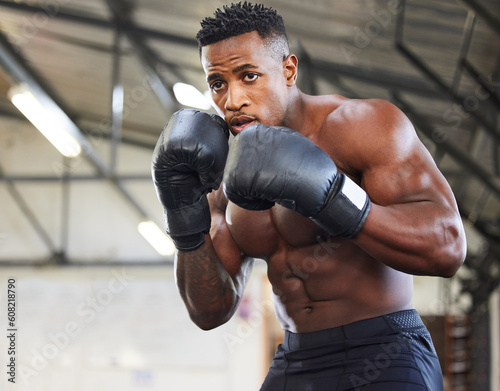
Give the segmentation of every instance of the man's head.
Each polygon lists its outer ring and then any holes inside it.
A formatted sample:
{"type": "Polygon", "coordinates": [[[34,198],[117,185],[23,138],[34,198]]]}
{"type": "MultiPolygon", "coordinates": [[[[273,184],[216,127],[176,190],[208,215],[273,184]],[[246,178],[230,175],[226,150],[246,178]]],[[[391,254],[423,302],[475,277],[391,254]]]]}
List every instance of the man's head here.
{"type": "Polygon", "coordinates": [[[214,13],[214,17],[207,17],[201,23],[201,28],[196,37],[199,46],[200,54],[202,47],[208,45],[233,37],[254,31],[256,31],[263,40],[266,46],[273,54],[277,60],[281,61],[287,57],[289,53],[289,47],[288,40],[283,19],[276,11],[271,8],[267,8],[260,4],[254,4],[246,2],[243,3],[231,4],[231,6],[224,6],[223,10],[219,9],[214,13]]]}
{"type": "Polygon", "coordinates": [[[207,78],[207,83],[218,112],[228,123],[233,134],[237,134],[252,123],[262,123],[268,125],[284,125],[290,112],[291,95],[295,92],[295,83],[297,72],[297,57],[289,52],[288,41],[286,35],[283,20],[274,10],[245,2],[224,7],[224,11],[217,10],[214,18],[207,18],[202,21],[202,28],[197,36],[200,47],[200,59],[207,78]]]}

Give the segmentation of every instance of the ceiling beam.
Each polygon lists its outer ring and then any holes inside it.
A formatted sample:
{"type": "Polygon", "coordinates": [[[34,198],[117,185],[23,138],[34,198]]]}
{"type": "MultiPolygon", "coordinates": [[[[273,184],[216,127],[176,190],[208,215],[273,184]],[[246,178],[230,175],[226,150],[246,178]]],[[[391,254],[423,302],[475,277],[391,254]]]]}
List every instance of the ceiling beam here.
{"type": "MultiPolygon", "coordinates": [[[[6,189],[9,194],[14,202],[18,207],[38,236],[47,248],[51,254],[58,254],[57,248],[54,242],[48,233],[38,219],[22,195],[17,189],[14,184],[14,180],[6,179],[4,181],[6,184],[6,189]]],[[[2,167],[0,165],[0,177],[2,177],[4,172],[2,167]]]]}
{"type": "MultiPolygon", "coordinates": [[[[134,46],[141,54],[141,60],[154,70],[158,63],[173,71],[173,64],[163,61],[152,49],[143,47],[144,38],[155,39],[198,49],[197,41],[193,38],[188,38],[173,34],[138,26],[130,21],[121,17],[116,20],[114,16],[110,19],[98,18],[74,12],[60,8],[52,17],[60,19],[106,29],[116,29],[118,24],[134,46]]],[[[399,77],[382,69],[370,69],[328,61],[310,58],[310,69],[321,74],[325,78],[336,78],[344,76],[389,89],[405,90],[418,94],[435,98],[440,98],[432,84],[415,77],[399,77]]],[[[0,0],[0,7],[31,13],[40,12],[46,12],[43,7],[20,2],[12,2],[8,0],[0,0]]]]}
{"type": "Polygon", "coordinates": [[[313,59],[311,65],[312,69],[334,85],[339,82],[339,78],[346,77],[360,82],[369,84],[389,90],[407,91],[417,95],[434,99],[439,99],[448,100],[443,94],[437,93],[432,84],[421,78],[417,78],[409,76],[396,75],[392,72],[387,71],[383,69],[369,69],[357,66],[352,66],[323,60],[313,59]]]}
{"type": "MultiPolygon", "coordinates": [[[[62,178],[60,175],[6,175],[3,172],[0,176],[0,182],[52,182],[56,183],[61,182],[62,178]]],[[[117,178],[121,181],[151,181],[152,179],[150,173],[144,174],[128,175],[120,174],[117,178]]],[[[81,182],[88,181],[96,181],[104,179],[101,175],[73,175],[70,177],[71,181],[77,181],[81,182]]]]}
{"type": "MultiPolygon", "coordinates": [[[[98,18],[94,16],[86,15],[80,12],[74,12],[61,7],[52,15],[47,16],[63,20],[84,24],[90,27],[95,27],[107,29],[115,29],[117,24],[111,19],[98,18]]],[[[167,41],[181,45],[190,46],[197,49],[197,41],[193,38],[187,38],[172,34],[156,30],[128,24],[122,26],[125,30],[139,33],[150,38],[167,41]]],[[[0,0],[0,7],[28,13],[35,13],[40,12],[47,15],[47,9],[38,5],[21,2],[14,2],[10,0],[0,0]]]]}
{"type": "MultiPolygon", "coordinates": [[[[455,160],[466,170],[470,172],[487,187],[498,197],[500,197],[500,182],[497,177],[489,173],[470,156],[469,155],[445,140],[444,140],[438,144],[438,147],[450,155],[455,160]]],[[[434,136],[434,130],[431,124],[411,107],[412,106],[396,95],[395,99],[398,105],[408,116],[418,129],[430,139],[432,140],[434,136]]]]}
{"type": "MultiPolygon", "coordinates": [[[[59,102],[56,102],[51,93],[41,85],[37,76],[32,73],[30,68],[19,53],[16,52],[8,41],[4,34],[0,30],[0,65],[8,75],[12,78],[15,83],[26,83],[32,91],[36,92],[36,95],[41,97],[47,102],[60,108],[64,113],[70,117],[59,102]]],[[[104,176],[107,172],[107,168],[103,161],[95,153],[91,144],[86,138],[75,123],[70,119],[74,126],[75,132],[72,136],[76,137],[87,157],[97,170],[104,176]]]]}
{"type": "Polygon", "coordinates": [[[463,3],[469,8],[479,15],[490,27],[494,31],[500,36],[500,20],[498,19],[487,9],[474,0],[462,0],[463,3]]]}
{"type": "MultiPolygon", "coordinates": [[[[31,89],[51,103],[57,105],[50,95],[37,81],[30,72],[22,58],[19,54],[14,55],[15,51],[4,35],[0,31],[0,65],[10,76],[14,81],[19,83],[23,82],[28,84],[31,89]]],[[[96,170],[100,177],[109,181],[114,187],[128,202],[136,211],[142,219],[149,219],[144,209],[136,202],[128,191],[123,186],[118,179],[111,174],[110,169],[94,150],[91,144],[77,125],[73,122],[74,126],[77,131],[77,137],[82,146],[83,155],[87,160],[96,170]]]]}

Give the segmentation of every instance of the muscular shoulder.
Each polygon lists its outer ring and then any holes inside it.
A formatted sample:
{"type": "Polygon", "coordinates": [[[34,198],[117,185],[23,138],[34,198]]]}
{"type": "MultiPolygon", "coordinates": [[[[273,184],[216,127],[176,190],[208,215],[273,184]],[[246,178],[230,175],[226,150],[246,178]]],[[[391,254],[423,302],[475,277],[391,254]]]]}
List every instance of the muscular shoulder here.
{"type": "Polygon", "coordinates": [[[327,150],[343,169],[350,171],[362,171],[371,166],[379,164],[398,161],[405,158],[415,146],[417,138],[414,128],[403,112],[390,102],[378,99],[368,100],[346,100],[326,117],[321,130],[321,138],[324,143],[323,148],[327,150]]]}

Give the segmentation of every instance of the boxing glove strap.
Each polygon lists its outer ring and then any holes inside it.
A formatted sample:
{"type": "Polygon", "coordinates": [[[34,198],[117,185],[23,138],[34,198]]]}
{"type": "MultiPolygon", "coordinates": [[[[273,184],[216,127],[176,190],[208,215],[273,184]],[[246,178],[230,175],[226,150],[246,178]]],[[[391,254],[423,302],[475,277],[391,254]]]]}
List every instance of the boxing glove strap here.
{"type": "Polygon", "coordinates": [[[343,174],[339,174],[339,181],[341,181],[337,188],[332,191],[320,212],[311,218],[313,221],[332,235],[336,237],[351,238],[355,237],[363,227],[370,208],[371,203],[366,192],[348,177],[343,174]]]}
{"type": "Polygon", "coordinates": [[[206,195],[203,195],[197,203],[176,209],[169,208],[165,209],[166,231],[171,237],[177,249],[185,251],[192,251],[200,247],[204,242],[204,235],[209,232],[211,223],[211,218],[208,201],[206,195]]]}

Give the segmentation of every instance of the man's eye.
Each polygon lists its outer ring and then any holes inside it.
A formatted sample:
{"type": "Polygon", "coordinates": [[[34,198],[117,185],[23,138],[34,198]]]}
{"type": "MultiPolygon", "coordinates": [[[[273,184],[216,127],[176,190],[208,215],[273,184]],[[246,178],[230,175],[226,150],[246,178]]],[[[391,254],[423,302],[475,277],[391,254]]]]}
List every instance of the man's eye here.
{"type": "Polygon", "coordinates": [[[214,82],[214,83],[210,85],[211,90],[215,92],[216,92],[221,89],[223,88],[223,83],[221,82],[214,82]]]}
{"type": "Polygon", "coordinates": [[[254,81],[260,76],[256,73],[248,73],[244,76],[244,80],[250,82],[254,81]]]}

